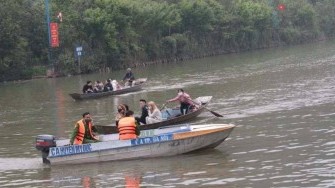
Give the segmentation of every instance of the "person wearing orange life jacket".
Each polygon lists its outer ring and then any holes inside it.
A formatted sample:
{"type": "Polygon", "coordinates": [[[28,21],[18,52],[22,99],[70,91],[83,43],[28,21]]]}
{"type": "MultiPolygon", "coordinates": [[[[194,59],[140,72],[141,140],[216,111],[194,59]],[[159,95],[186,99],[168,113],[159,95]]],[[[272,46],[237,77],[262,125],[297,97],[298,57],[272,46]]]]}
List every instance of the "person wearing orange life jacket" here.
{"type": "Polygon", "coordinates": [[[92,121],[91,116],[89,112],[85,112],[82,116],[84,118],[77,122],[70,138],[70,144],[78,145],[82,144],[98,142],[98,140],[96,136],[94,136],[93,132],[96,132],[96,128],[92,125],[92,121]]]}
{"type": "Polygon", "coordinates": [[[136,139],[140,133],[138,126],[136,125],[136,121],[133,115],[134,114],[133,111],[130,110],[126,112],[125,117],[119,120],[118,125],[119,135],[119,139],[121,140],[136,139]]]}

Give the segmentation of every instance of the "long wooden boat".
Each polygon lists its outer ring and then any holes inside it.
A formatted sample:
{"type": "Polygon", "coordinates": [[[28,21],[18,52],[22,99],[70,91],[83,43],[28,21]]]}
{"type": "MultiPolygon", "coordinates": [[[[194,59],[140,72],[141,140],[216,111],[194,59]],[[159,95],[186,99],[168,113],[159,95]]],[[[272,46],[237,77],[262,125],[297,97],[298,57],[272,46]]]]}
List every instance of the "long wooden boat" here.
{"type": "MultiPolygon", "coordinates": [[[[195,118],[196,117],[202,113],[206,108],[206,107],[211,100],[213,96],[202,96],[195,99],[194,100],[195,103],[201,104],[199,108],[184,115],[181,114],[179,107],[175,108],[168,108],[161,110],[162,115],[163,117],[163,121],[151,124],[140,125],[140,130],[142,130],[155,129],[160,127],[178,124],[188,121],[195,118]]],[[[112,124],[108,125],[95,125],[99,133],[104,134],[108,134],[117,133],[118,131],[117,126],[116,128],[115,124],[112,124]]]]}
{"type": "Polygon", "coordinates": [[[119,95],[132,92],[140,91],[142,88],[143,82],[144,84],[147,80],[147,78],[142,78],[135,80],[135,85],[130,87],[126,87],[119,90],[103,92],[93,93],[73,93],[69,94],[72,98],[76,100],[95,99],[112,95],[119,95]]]}
{"type": "Polygon", "coordinates": [[[101,135],[100,138],[101,142],[78,145],[63,145],[69,142],[66,140],[55,140],[55,137],[51,135],[39,135],[36,139],[36,148],[42,152],[43,162],[53,165],[72,164],[83,164],[96,162],[137,159],[141,158],[156,157],[163,157],[186,153],[202,149],[214,148],[223,142],[229,135],[235,126],[231,124],[208,124],[204,125],[181,125],[173,127],[141,131],[141,135],[138,139],[124,140],[118,140],[118,134],[106,135],[101,135]]]}

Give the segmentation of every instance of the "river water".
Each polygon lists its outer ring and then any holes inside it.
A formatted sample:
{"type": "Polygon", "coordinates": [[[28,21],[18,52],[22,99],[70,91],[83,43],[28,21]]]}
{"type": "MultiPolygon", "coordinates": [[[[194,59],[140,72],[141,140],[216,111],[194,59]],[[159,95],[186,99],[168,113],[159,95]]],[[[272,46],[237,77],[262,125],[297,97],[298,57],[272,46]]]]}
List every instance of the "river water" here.
{"type": "Polygon", "coordinates": [[[44,79],[15,83],[7,83],[0,85],[0,129],[0,187],[124,187],[131,179],[142,187],[335,187],[335,111],[334,107],[335,97],[335,40],[325,42],[289,47],[270,49],[213,57],[174,64],[154,65],[134,70],[136,77],[148,77],[148,81],[143,91],[124,95],[80,102],[73,101],[67,94],[73,92],[79,92],[86,80],[102,80],[108,78],[122,78],[123,71],[107,74],[97,74],[51,79],[44,79]],[[161,106],[167,99],[174,97],[178,88],[183,88],[194,97],[212,94],[213,99],[208,108],[223,115],[225,118],[217,118],[207,112],[203,113],[191,123],[195,124],[212,123],[233,123],[237,126],[228,139],[216,149],[171,157],[126,161],[54,167],[43,165],[39,154],[34,147],[35,136],[39,134],[51,134],[61,137],[68,137],[76,121],[80,119],[83,112],[90,111],[96,124],[109,124],[113,122],[117,103],[127,103],[135,112],[139,113],[138,99],[153,100],[161,106]]]}

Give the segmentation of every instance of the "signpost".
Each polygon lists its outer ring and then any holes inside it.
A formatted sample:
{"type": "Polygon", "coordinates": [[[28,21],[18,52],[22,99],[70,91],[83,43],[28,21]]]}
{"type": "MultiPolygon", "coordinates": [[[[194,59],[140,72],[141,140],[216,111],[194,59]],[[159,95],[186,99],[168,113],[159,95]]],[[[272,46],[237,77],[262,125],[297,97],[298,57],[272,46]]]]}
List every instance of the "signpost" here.
{"type": "Polygon", "coordinates": [[[78,69],[79,73],[81,73],[80,62],[80,57],[82,56],[82,52],[83,50],[82,46],[78,46],[75,48],[76,54],[75,55],[77,56],[78,60],[78,69]]]}

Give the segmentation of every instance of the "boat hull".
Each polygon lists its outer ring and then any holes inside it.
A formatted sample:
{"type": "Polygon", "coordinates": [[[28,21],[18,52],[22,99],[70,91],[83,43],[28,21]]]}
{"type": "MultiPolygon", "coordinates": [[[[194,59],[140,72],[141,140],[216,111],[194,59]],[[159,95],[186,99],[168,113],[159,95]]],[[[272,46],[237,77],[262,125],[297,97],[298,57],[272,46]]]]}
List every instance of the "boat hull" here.
{"type": "MultiPolygon", "coordinates": [[[[52,165],[71,164],[78,164],[87,163],[108,161],[127,160],[144,158],[155,157],[169,156],[181,154],[203,149],[215,147],[223,142],[230,134],[234,127],[232,124],[223,128],[219,128],[207,130],[203,130],[162,135],[156,138],[159,140],[155,143],[155,137],[151,137],[151,144],[149,138],[143,138],[126,141],[118,141],[117,144],[122,144],[127,145],[130,141],[131,146],[127,146],[110,149],[101,149],[85,153],[73,155],[68,155],[57,157],[48,157],[49,160],[52,165]]],[[[87,147],[95,144],[85,144],[87,147]]],[[[49,155],[50,156],[53,151],[51,151],[49,155]]]]}
{"type": "Polygon", "coordinates": [[[128,93],[139,91],[142,89],[143,84],[146,80],[146,78],[144,82],[143,78],[142,81],[138,84],[134,86],[131,87],[127,87],[119,90],[113,91],[102,92],[94,93],[89,93],[85,94],[81,93],[73,93],[69,94],[73,99],[78,100],[95,99],[104,97],[114,95],[119,95],[123,94],[128,93]]]}

